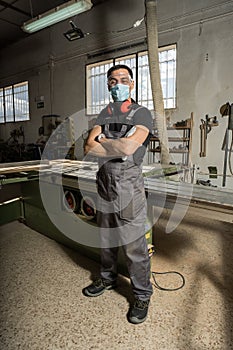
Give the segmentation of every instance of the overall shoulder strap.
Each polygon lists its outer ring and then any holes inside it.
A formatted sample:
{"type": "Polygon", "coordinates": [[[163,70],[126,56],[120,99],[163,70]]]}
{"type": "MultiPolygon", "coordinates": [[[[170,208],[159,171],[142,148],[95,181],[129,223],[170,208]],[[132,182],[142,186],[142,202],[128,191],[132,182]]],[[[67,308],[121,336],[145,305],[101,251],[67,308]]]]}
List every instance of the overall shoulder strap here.
{"type": "Polygon", "coordinates": [[[133,117],[136,112],[140,109],[144,108],[143,106],[135,105],[135,107],[131,108],[131,109],[126,118],[128,120],[126,121],[130,121],[133,117]]]}

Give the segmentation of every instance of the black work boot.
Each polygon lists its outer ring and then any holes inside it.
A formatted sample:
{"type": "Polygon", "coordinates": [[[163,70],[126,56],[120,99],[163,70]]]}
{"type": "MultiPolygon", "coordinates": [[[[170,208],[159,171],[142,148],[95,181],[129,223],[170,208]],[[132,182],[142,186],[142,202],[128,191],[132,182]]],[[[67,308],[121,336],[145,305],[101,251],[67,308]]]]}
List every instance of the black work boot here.
{"type": "Polygon", "coordinates": [[[96,280],[91,284],[83,289],[83,294],[86,296],[91,297],[95,297],[100,295],[104,293],[106,289],[107,290],[110,290],[116,288],[116,284],[115,280],[114,282],[101,278],[100,278],[96,280]]]}
{"type": "Polygon", "coordinates": [[[146,301],[138,299],[136,299],[134,304],[132,308],[130,309],[128,317],[128,320],[130,323],[137,324],[141,323],[145,321],[147,317],[149,304],[150,300],[146,300],[146,301]]]}

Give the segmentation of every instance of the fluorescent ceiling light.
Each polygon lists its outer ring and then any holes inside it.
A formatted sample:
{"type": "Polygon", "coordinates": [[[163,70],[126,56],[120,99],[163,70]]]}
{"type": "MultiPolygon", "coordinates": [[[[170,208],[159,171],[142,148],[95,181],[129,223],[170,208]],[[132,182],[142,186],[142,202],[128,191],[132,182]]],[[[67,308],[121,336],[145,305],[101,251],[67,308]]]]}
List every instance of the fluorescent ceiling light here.
{"type": "Polygon", "coordinates": [[[63,4],[36,17],[24,23],[22,27],[23,31],[28,33],[32,33],[40,30],[59,22],[76,15],[86,11],[92,8],[93,4],[90,0],[72,0],[63,4]]]}

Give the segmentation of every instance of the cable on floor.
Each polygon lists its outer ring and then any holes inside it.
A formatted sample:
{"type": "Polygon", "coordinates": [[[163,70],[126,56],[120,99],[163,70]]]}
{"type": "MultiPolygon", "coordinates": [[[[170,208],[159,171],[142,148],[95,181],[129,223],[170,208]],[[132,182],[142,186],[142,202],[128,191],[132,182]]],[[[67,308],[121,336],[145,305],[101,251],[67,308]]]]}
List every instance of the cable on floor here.
{"type": "Polygon", "coordinates": [[[181,273],[174,271],[170,271],[166,272],[152,272],[152,277],[154,281],[153,285],[158,289],[164,291],[176,291],[184,287],[185,283],[185,279],[184,277],[181,273]],[[179,287],[175,288],[166,288],[162,287],[158,284],[156,280],[155,275],[164,275],[167,274],[176,274],[180,276],[182,281],[181,285],[179,287]]]}

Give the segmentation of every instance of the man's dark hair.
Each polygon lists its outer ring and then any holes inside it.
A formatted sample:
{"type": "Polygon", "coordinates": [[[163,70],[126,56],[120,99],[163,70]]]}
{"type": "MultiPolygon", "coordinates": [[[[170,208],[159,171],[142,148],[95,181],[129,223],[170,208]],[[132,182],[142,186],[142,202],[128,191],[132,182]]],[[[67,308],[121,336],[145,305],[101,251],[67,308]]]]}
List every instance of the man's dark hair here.
{"type": "Polygon", "coordinates": [[[119,65],[115,65],[110,68],[107,73],[107,77],[111,76],[112,72],[119,69],[126,69],[129,73],[131,78],[133,79],[133,73],[131,69],[127,66],[122,64],[117,64],[119,65]]]}

